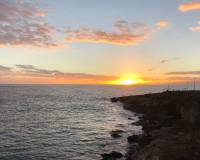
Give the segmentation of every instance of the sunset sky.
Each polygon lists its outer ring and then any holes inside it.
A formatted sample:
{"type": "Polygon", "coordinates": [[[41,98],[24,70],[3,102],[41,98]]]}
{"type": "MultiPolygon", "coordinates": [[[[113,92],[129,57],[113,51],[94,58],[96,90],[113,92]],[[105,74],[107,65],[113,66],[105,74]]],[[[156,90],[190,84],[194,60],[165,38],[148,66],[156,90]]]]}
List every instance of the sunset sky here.
{"type": "Polygon", "coordinates": [[[195,76],[198,80],[200,76],[200,0],[95,0],[0,0],[0,83],[43,83],[69,84],[73,83],[78,84],[120,84],[120,82],[127,83],[131,80],[137,83],[151,83],[156,84],[172,82],[176,83],[180,83],[192,80],[195,76]]]}

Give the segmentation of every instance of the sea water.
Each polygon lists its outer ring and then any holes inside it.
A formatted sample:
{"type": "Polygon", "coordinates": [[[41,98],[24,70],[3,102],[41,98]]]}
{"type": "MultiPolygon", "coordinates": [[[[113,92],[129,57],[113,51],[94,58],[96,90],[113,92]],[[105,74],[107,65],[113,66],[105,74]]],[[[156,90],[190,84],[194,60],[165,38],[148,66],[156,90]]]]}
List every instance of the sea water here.
{"type": "Polygon", "coordinates": [[[118,151],[124,154],[127,148],[127,136],[133,134],[140,134],[141,130],[141,127],[132,125],[133,122],[137,121],[137,116],[133,113],[123,109],[122,105],[110,102],[110,97],[148,93],[162,90],[164,88],[127,86],[105,86],[101,85],[97,86],[91,85],[0,85],[0,160],[7,160],[97,160],[101,159],[101,154],[113,151],[118,151]],[[124,131],[121,138],[112,138],[109,133],[110,131],[119,129],[124,131]]]}

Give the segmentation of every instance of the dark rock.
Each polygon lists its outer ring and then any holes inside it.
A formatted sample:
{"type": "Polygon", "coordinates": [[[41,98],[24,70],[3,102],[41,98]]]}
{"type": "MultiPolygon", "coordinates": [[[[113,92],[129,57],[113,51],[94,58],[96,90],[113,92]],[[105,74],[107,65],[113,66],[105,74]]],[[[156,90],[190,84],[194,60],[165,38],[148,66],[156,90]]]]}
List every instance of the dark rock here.
{"type": "Polygon", "coordinates": [[[136,121],[131,124],[135,125],[142,126],[143,131],[143,135],[133,135],[128,137],[129,146],[133,146],[134,147],[129,147],[125,156],[127,160],[169,160],[200,160],[200,105],[200,91],[169,91],[161,93],[149,94],[134,96],[130,96],[115,98],[111,101],[116,102],[121,102],[124,108],[132,111],[137,114],[142,115],[137,123],[136,121]]]}
{"type": "Polygon", "coordinates": [[[117,124],[116,127],[122,128],[120,127],[125,127],[125,125],[123,124],[117,124]]]}
{"type": "Polygon", "coordinates": [[[118,138],[122,137],[122,136],[116,133],[111,133],[110,135],[114,138],[118,138]]]}
{"type": "Polygon", "coordinates": [[[152,136],[148,134],[144,134],[142,135],[134,135],[130,136],[126,139],[129,141],[127,142],[131,144],[132,143],[138,143],[138,145],[142,145],[150,143],[152,139],[152,136]]]}
{"type": "Polygon", "coordinates": [[[143,121],[139,120],[139,121],[131,123],[133,125],[138,126],[142,126],[143,125],[143,121]]]}
{"type": "Polygon", "coordinates": [[[127,151],[125,155],[126,159],[127,160],[129,160],[129,157],[131,157],[131,155],[135,153],[138,146],[136,143],[132,143],[128,145],[127,151]]]}
{"type": "Polygon", "coordinates": [[[139,143],[140,139],[141,141],[142,135],[133,135],[131,137],[130,135],[127,139],[129,144],[130,143],[139,143]]]}
{"type": "Polygon", "coordinates": [[[111,102],[116,102],[120,100],[117,98],[111,98],[111,102]]]}
{"type": "Polygon", "coordinates": [[[113,132],[120,133],[125,132],[123,130],[117,129],[118,130],[113,130],[113,132]]]}
{"type": "Polygon", "coordinates": [[[102,158],[102,160],[114,160],[122,158],[124,156],[119,152],[113,151],[110,153],[101,154],[102,158]]]}
{"type": "Polygon", "coordinates": [[[114,130],[110,132],[110,135],[114,138],[118,138],[123,137],[119,134],[125,131],[122,130],[114,130]]]}

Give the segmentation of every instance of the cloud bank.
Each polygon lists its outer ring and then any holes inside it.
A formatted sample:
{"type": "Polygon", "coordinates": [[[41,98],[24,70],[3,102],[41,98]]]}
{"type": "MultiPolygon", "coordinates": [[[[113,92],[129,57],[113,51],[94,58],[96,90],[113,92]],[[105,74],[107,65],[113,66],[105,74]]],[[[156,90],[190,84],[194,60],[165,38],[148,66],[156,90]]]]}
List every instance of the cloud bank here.
{"type": "Polygon", "coordinates": [[[170,72],[166,73],[167,77],[167,79],[172,81],[175,82],[182,83],[180,82],[186,83],[187,81],[187,83],[191,81],[192,81],[193,83],[194,79],[198,81],[200,80],[200,71],[196,70],[198,71],[184,71],[170,72]]]}
{"type": "MultiPolygon", "coordinates": [[[[108,83],[114,80],[115,80],[122,78],[118,76],[100,75],[93,74],[79,73],[74,73],[64,72],[57,70],[51,70],[47,69],[39,68],[33,65],[22,65],[20,64],[13,67],[9,67],[1,65],[0,66],[0,83],[6,83],[27,84],[110,84],[108,83]]],[[[194,79],[194,76],[196,79],[200,79],[200,71],[180,71],[176,72],[168,72],[164,74],[166,75],[159,77],[161,78],[149,77],[141,77],[143,78],[141,79],[150,84],[153,84],[168,83],[170,79],[171,84],[172,83],[184,83],[194,79]]],[[[149,70],[152,71],[152,69],[149,70]]]]}
{"type": "Polygon", "coordinates": [[[17,65],[14,67],[9,67],[0,65],[0,83],[36,83],[55,84],[102,84],[108,81],[118,78],[118,77],[113,76],[101,75],[90,74],[80,73],[72,73],[64,72],[57,70],[51,70],[39,68],[35,66],[31,65],[17,65]]]}

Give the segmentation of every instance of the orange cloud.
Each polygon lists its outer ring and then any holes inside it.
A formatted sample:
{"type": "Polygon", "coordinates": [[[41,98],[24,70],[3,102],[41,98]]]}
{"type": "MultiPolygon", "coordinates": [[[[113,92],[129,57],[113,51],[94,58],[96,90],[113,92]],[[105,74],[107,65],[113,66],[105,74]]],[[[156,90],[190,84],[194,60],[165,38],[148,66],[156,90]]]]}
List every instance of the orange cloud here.
{"type": "Polygon", "coordinates": [[[200,20],[198,23],[198,26],[194,27],[190,27],[189,29],[194,32],[200,32],[200,20]]]}
{"type": "Polygon", "coordinates": [[[196,2],[191,2],[185,3],[179,6],[179,10],[183,12],[185,12],[193,10],[200,10],[200,2],[198,1],[196,2]]]}
{"type": "Polygon", "coordinates": [[[43,10],[40,10],[36,12],[36,16],[41,17],[45,17],[47,15],[47,11],[43,10]]]}
{"type": "Polygon", "coordinates": [[[67,29],[66,31],[67,35],[66,40],[68,42],[87,42],[102,43],[106,43],[116,45],[131,45],[136,44],[140,42],[145,40],[152,32],[153,30],[146,25],[147,24],[139,23],[129,23],[126,21],[120,20],[122,21],[117,21],[113,26],[115,30],[114,32],[107,32],[100,30],[94,30],[87,28],[81,28],[76,30],[74,29],[67,29]]]}
{"type": "Polygon", "coordinates": [[[156,26],[159,28],[165,28],[169,26],[169,22],[165,20],[162,20],[158,22],[157,21],[156,26]]]}

